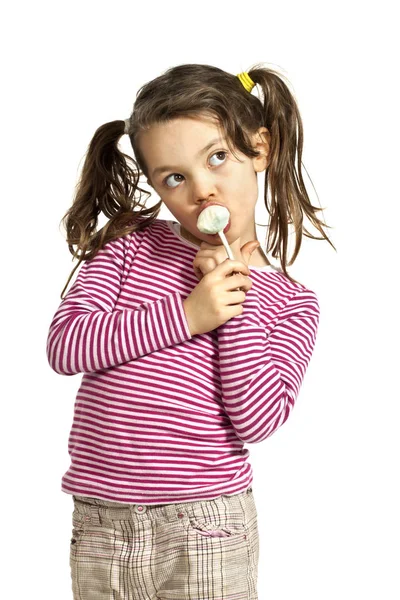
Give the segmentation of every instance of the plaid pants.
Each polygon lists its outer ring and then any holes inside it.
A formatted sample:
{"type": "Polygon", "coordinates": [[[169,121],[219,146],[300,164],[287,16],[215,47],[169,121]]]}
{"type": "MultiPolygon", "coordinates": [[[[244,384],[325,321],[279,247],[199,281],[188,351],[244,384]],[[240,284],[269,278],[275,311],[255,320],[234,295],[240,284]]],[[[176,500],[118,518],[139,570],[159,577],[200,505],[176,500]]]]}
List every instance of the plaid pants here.
{"type": "Polygon", "coordinates": [[[257,583],[259,548],[257,513],[251,486],[245,492],[231,496],[223,495],[213,500],[149,506],[117,503],[89,497],[73,496],[74,503],[72,536],[70,548],[70,565],[74,600],[257,600],[257,583]]]}

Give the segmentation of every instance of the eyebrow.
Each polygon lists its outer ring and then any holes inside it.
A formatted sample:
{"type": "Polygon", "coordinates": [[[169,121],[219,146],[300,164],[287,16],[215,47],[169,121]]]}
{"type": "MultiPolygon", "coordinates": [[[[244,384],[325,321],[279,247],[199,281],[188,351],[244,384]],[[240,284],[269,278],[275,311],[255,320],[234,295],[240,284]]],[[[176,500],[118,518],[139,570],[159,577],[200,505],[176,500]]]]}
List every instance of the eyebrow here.
{"type": "MultiPolygon", "coordinates": [[[[158,174],[167,171],[172,171],[177,169],[177,167],[171,166],[162,166],[155,169],[154,168],[153,175],[151,176],[155,177],[158,174]]],[[[215,144],[218,142],[222,142],[221,138],[216,138],[212,140],[211,140],[203,149],[198,152],[197,156],[201,155],[209,149],[215,144]]]]}

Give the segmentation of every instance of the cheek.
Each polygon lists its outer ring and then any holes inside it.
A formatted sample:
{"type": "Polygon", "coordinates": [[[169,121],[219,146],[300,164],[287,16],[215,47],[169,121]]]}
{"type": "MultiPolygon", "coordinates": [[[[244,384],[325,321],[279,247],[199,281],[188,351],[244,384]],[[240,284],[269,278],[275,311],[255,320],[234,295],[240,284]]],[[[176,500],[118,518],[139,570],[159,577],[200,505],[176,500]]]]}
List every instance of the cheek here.
{"type": "Polygon", "coordinates": [[[168,210],[173,213],[178,212],[182,209],[182,202],[177,199],[176,197],[174,198],[169,194],[164,192],[164,193],[159,194],[161,200],[168,210]]]}
{"type": "Polygon", "coordinates": [[[226,188],[227,196],[238,205],[243,205],[243,203],[252,205],[253,203],[257,202],[259,190],[258,189],[258,182],[255,177],[251,176],[252,177],[244,177],[239,179],[235,182],[231,184],[226,188]]]}
{"type": "Polygon", "coordinates": [[[253,168],[252,164],[246,164],[246,166],[235,164],[233,169],[228,172],[224,184],[229,191],[239,193],[245,191],[248,193],[252,191],[257,191],[257,178],[253,168]]]}

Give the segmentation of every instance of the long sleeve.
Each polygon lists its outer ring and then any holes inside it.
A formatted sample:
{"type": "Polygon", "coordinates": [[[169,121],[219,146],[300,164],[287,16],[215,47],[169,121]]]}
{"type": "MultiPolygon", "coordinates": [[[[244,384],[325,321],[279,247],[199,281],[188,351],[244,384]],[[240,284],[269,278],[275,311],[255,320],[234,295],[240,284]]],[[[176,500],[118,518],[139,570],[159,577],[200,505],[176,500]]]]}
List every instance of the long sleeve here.
{"type": "Polygon", "coordinates": [[[271,320],[267,327],[260,320],[260,298],[253,286],[246,295],[243,313],[218,328],[219,359],[223,405],[238,436],[243,442],[256,443],[265,440],[285,422],[289,415],[298,394],[314,348],[320,313],[318,301],[314,292],[305,289],[297,292],[281,307],[271,312],[271,320]]]}
{"type": "Polygon", "coordinates": [[[107,243],[92,260],[84,262],[73,285],[61,303],[54,316],[49,329],[46,352],[49,363],[53,370],[60,374],[71,375],[81,372],[88,373],[106,369],[132,360],[160,349],[175,345],[191,338],[182,303],[182,297],[179,292],[170,293],[153,302],[143,303],[136,309],[116,310],[115,305],[121,290],[121,284],[126,274],[125,269],[127,242],[123,237],[107,243]]]}

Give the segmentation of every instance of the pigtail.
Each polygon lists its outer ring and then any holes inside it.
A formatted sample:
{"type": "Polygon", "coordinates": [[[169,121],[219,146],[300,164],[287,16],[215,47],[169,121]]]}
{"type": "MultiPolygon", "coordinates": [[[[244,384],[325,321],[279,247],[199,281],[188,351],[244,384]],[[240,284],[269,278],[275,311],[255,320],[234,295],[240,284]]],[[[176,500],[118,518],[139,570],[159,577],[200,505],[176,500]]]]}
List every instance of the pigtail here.
{"type": "Polygon", "coordinates": [[[148,226],[157,216],[161,207],[161,202],[146,210],[141,202],[141,194],[152,195],[138,186],[141,171],[138,162],[118,149],[118,141],[124,132],[125,122],[120,119],[105,124],[98,128],[89,145],[72,205],[63,217],[62,222],[66,230],[68,247],[74,259],[79,258],[61,294],[61,299],[75,271],[83,260],[91,260],[108,241],[148,226]],[[101,230],[97,231],[98,216],[102,212],[109,220],[101,230]],[[143,217],[149,214],[148,218],[138,219],[139,214],[143,217]],[[139,199],[134,198],[137,191],[139,191],[139,199]],[[138,206],[143,208],[135,211],[138,206]],[[129,165],[132,161],[134,168],[129,165]],[[72,248],[76,245],[76,251],[72,248]]]}
{"type": "Polygon", "coordinates": [[[300,250],[303,234],[310,238],[328,241],[331,246],[336,249],[322,228],[328,226],[315,215],[323,208],[313,206],[307,193],[302,174],[303,124],[296,101],[285,82],[283,76],[271,69],[261,68],[258,65],[249,70],[249,76],[262,89],[263,99],[264,124],[271,134],[269,161],[265,176],[265,205],[270,217],[268,231],[267,252],[271,251],[274,258],[279,257],[282,269],[288,278],[292,279],[285,268],[293,264],[300,250]],[[288,260],[289,224],[294,226],[295,242],[292,257],[288,260]],[[323,236],[316,237],[309,233],[303,224],[304,214],[323,236]],[[270,191],[270,202],[267,197],[268,187],[270,191]]]}

